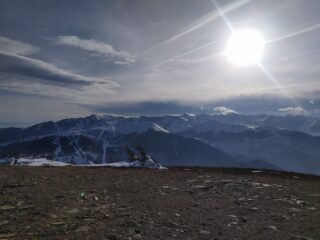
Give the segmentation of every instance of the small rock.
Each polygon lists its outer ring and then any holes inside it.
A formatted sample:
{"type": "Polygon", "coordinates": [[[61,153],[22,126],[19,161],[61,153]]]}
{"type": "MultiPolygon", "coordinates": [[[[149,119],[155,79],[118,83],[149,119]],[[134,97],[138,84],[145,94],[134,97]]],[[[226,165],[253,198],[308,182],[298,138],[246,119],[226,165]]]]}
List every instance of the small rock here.
{"type": "Polygon", "coordinates": [[[236,225],[238,225],[238,221],[234,221],[230,223],[226,226],[230,227],[236,225]]]}
{"type": "Polygon", "coordinates": [[[9,234],[0,234],[0,239],[5,239],[13,237],[17,236],[14,234],[7,233],[9,234]]]}
{"type": "Polygon", "coordinates": [[[163,195],[167,195],[167,193],[165,193],[160,190],[160,194],[163,195]]]}
{"type": "Polygon", "coordinates": [[[17,208],[15,206],[5,205],[4,206],[0,206],[0,210],[3,211],[11,210],[17,208]]]}
{"type": "Polygon", "coordinates": [[[75,214],[79,213],[79,210],[77,209],[73,209],[66,212],[69,214],[75,214]]]}
{"type": "Polygon", "coordinates": [[[76,229],[75,231],[78,232],[86,232],[90,230],[90,227],[86,225],[84,226],[82,226],[76,229]]]}
{"type": "Polygon", "coordinates": [[[21,210],[26,210],[35,208],[35,206],[33,205],[23,205],[18,208],[21,210]]]}
{"type": "Polygon", "coordinates": [[[282,215],[281,218],[286,220],[290,220],[290,217],[286,215],[282,215]]]}
{"type": "Polygon", "coordinates": [[[192,188],[200,189],[204,189],[208,186],[202,185],[195,185],[191,187],[194,187],[192,188]]]}
{"type": "Polygon", "coordinates": [[[23,205],[24,203],[24,201],[18,201],[17,203],[17,207],[18,205],[19,207],[23,205]]]}
{"type": "Polygon", "coordinates": [[[310,210],[314,211],[318,209],[314,207],[310,207],[306,209],[310,210]]]}
{"type": "Polygon", "coordinates": [[[303,210],[296,208],[289,208],[289,211],[294,212],[301,212],[303,210]]]}
{"type": "Polygon", "coordinates": [[[266,228],[266,229],[274,231],[278,230],[279,229],[275,226],[271,225],[266,228]]]}
{"type": "Polygon", "coordinates": [[[88,223],[92,223],[95,222],[95,219],[93,218],[85,218],[82,220],[88,223]]]}
{"type": "Polygon", "coordinates": [[[302,200],[296,200],[295,203],[299,205],[304,205],[308,203],[302,200]]]}
{"type": "Polygon", "coordinates": [[[136,234],[133,236],[133,240],[137,240],[142,239],[142,236],[140,234],[136,234]]]}
{"type": "Polygon", "coordinates": [[[312,238],[303,236],[298,235],[290,237],[290,240],[315,240],[312,238]]]}
{"type": "Polygon", "coordinates": [[[17,208],[15,206],[3,205],[5,206],[0,206],[0,210],[4,211],[11,210],[17,208]]]}
{"type": "Polygon", "coordinates": [[[1,220],[0,222],[0,226],[5,225],[9,223],[9,221],[5,220],[1,220]]]}
{"type": "Polygon", "coordinates": [[[51,225],[58,226],[59,226],[65,225],[65,222],[54,222],[52,223],[51,224],[51,225]]]}
{"type": "Polygon", "coordinates": [[[209,235],[210,233],[210,231],[204,230],[200,230],[199,233],[203,235],[209,235]]]}

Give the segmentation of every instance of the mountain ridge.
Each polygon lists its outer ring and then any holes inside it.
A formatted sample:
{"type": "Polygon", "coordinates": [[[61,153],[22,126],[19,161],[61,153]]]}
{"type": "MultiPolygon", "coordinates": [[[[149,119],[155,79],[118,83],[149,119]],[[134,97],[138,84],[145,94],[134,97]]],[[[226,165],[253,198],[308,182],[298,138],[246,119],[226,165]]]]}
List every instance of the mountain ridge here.
{"type": "Polygon", "coordinates": [[[55,122],[49,121],[22,128],[0,128],[0,158],[7,158],[10,153],[15,152],[24,156],[35,157],[43,154],[59,161],[69,162],[73,159],[78,159],[75,163],[88,164],[128,160],[125,151],[126,146],[134,147],[140,145],[150,154],[165,165],[190,166],[212,166],[253,167],[257,165],[267,168],[280,169],[300,172],[320,174],[317,170],[320,162],[318,146],[320,146],[320,138],[315,131],[313,136],[308,133],[318,119],[302,117],[287,116],[244,115],[237,113],[207,115],[203,114],[197,115],[184,113],[180,115],[146,116],[137,116],[133,117],[109,115],[91,115],[86,117],[65,119],[55,122]],[[301,125],[300,131],[292,131],[293,126],[301,125]],[[37,146],[45,146],[46,151],[36,150],[37,146]],[[283,128],[284,121],[288,121],[288,128],[283,128]],[[306,126],[312,121],[313,125],[306,126]],[[29,150],[25,150],[27,145],[29,150]]]}

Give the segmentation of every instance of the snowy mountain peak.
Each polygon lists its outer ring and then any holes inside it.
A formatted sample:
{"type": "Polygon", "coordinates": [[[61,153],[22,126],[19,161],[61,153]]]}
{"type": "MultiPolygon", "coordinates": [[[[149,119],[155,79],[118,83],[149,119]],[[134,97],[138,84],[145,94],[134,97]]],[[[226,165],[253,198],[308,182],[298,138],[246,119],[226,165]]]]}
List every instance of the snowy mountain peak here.
{"type": "Polygon", "coordinates": [[[234,110],[221,106],[223,107],[216,107],[213,109],[214,111],[213,115],[223,115],[236,114],[240,114],[234,110]]]}

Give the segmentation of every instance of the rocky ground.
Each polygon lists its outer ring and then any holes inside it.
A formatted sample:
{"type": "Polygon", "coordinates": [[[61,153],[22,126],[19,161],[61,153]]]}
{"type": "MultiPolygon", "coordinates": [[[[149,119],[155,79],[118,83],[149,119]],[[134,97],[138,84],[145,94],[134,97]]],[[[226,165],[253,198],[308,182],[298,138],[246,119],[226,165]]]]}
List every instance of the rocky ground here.
{"type": "Polygon", "coordinates": [[[124,169],[69,167],[18,167],[2,166],[0,170],[0,239],[88,239],[92,240],[143,239],[232,239],[315,240],[320,239],[320,177],[286,173],[228,169],[199,169],[195,168],[162,170],[124,169]]]}

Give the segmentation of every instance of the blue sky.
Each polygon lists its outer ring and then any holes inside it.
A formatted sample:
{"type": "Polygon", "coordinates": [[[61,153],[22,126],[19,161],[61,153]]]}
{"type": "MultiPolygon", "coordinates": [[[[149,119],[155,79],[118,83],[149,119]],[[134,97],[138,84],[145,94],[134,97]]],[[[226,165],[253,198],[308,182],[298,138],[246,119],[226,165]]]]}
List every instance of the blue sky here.
{"type": "Polygon", "coordinates": [[[78,0],[35,0],[31,1],[17,0],[1,0],[0,8],[0,121],[40,121],[87,115],[93,113],[140,114],[154,114],[177,113],[186,111],[210,113],[214,107],[224,106],[248,113],[280,111],[285,109],[303,112],[317,113],[320,106],[319,62],[320,58],[320,2],[313,0],[233,0],[133,0],[122,1],[78,0]],[[252,28],[261,32],[267,42],[262,63],[268,74],[256,66],[240,68],[230,64],[222,53],[231,32],[218,10],[218,5],[225,16],[235,29],[252,28]]]}

